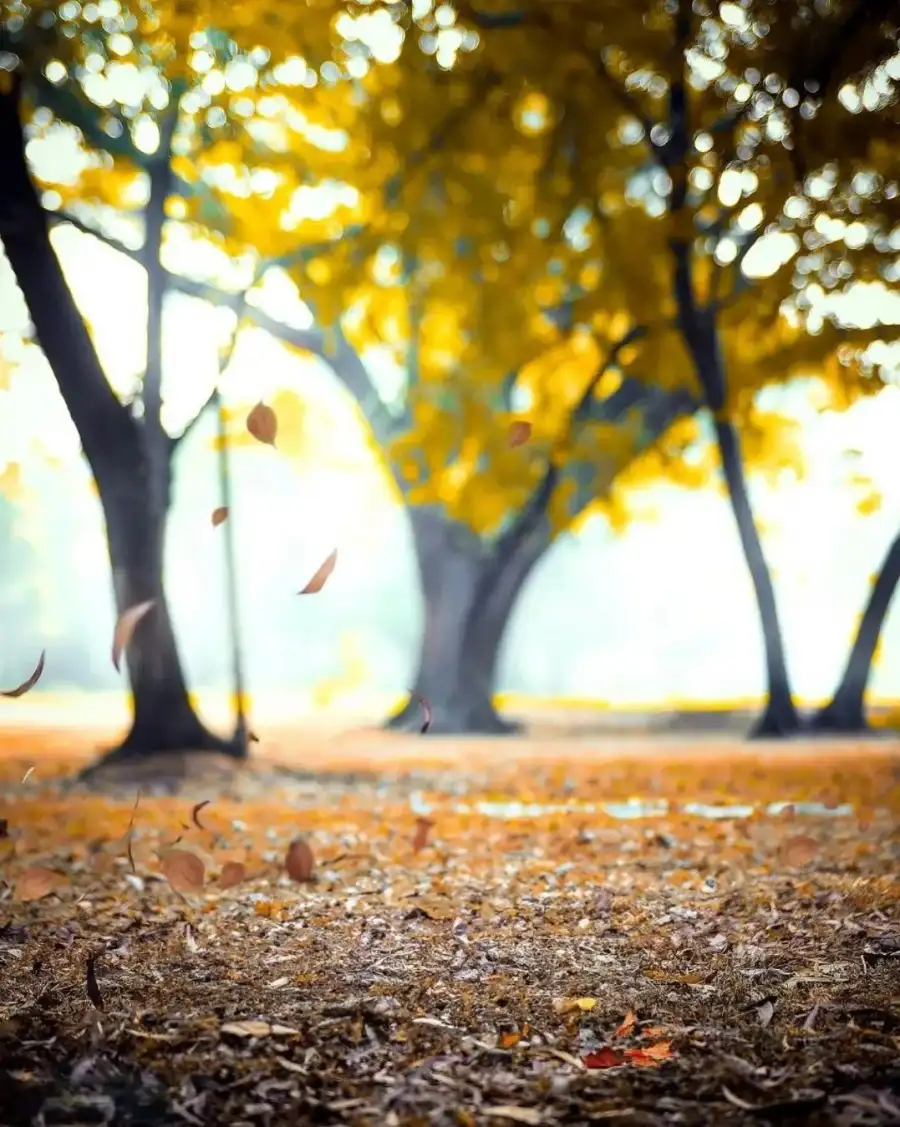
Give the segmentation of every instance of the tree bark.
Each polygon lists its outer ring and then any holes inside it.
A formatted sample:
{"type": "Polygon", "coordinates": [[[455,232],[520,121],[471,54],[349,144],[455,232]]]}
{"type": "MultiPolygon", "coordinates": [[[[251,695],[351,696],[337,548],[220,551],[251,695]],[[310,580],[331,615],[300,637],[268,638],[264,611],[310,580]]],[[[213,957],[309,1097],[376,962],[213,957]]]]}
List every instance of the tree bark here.
{"type": "MultiPolygon", "coordinates": [[[[425,620],[414,692],[428,700],[432,715],[430,734],[508,734],[519,730],[519,726],[499,716],[492,700],[501,643],[513,606],[533,568],[551,542],[543,527],[498,541],[493,549],[486,547],[470,530],[445,518],[438,510],[423,507],[410,510],[425,607],[425,620]]],[[[422,721],[421,705],[414,698],[388,721],[388,727],[415,730],[422,721]]]]}
{"type": "Polygon", "coordinates": [[[842,677],[830,701],[810,719],[809,728],[813,732],[860,733],[869,730],[865,715],[865,694],[872,670],[876,650],[895,591],[900,580],[900,533],[891,544],[872,588],[852,645],[842,677]]]}
{"type": "Polygon", "coordinates": [[[48,225],[27,167],[22,126],[19,115],[20,79],[14,75],[12,92],[0,94],[0,152],[4,157],[0,188],[0,237],[27,306],[35,332],[81,440],[83,450],[97,483],[105,516],[117,611],[149,598],[158,603],[138,627],[126,655],[132,686],[133,720],[129,733],[114,755],[120,757],[188,749],[234,751],[232,744],[209,733],[194,711],[187,692],[163,590],[162,572],[166,512],[154,500],[168,495],[168,460],[165,465],[166,481],[152,481],[139,423],[114,396],[50,242],[48,225]]]}

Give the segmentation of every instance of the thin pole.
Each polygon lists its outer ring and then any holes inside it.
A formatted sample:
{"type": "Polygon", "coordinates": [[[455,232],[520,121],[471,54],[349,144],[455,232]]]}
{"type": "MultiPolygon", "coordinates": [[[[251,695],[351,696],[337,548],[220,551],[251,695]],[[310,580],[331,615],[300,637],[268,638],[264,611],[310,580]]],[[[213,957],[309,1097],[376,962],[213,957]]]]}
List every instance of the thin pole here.
{"type": "Polygon", "coordinates": [[[225,413],[220,391],[217,385],[214,391],[214,404],[216,412],[218,447],[218,470],[220,502],[228,513],[223,524],[226,591],[226,606],[228,629],[230,640],[232,682],[235,713],[235,730],[234,739],[242,754],[246,755],[248,748],[248,730],[245,701],[246,697],[240,629],[236,558],[233,524],[231,473],[225,413]]]}

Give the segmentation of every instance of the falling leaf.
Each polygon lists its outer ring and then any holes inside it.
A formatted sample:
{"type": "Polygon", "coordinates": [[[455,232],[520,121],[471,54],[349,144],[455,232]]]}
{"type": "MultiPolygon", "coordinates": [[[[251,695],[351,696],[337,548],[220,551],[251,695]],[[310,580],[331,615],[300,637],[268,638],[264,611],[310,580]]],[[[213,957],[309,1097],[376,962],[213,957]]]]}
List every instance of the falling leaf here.
{"type": "Polygon", "coordinates": [[[290,1036],[299,1034],[299,1030],[278,1024],[274,1024],[258,1020],[243,1020],[239,1021],[226,1023],[221,1026],[220,1032],[228,1035],[245,1038],[272,1036],[290,1036]]]}
{"type": "Polygon", "coordinates": [[[135,605],[125,610],[119,617],[115,625],[112,649],[112,661],[116,671],[120,669],[121,658],[131,639],[138,624],[149,611],[154,607],[156,600],[150,599],[135,605]]]}
{"type": "Polygon", "coordinates": [[[614,1037],[627,1037],[631,1035],[635,1027],[637,1019],[636,1015],[633,1011],[629,1010],[622,1022],[615,1031],[614,1037]]]}
{"type": "Polygon", "coordinates": [[[205,866],[200,857],[190,851],[171,848],[162,859],[161,868],[164,875],[175,892],[183,893],[198,892],[203,888],[205,876],[205,866]]]}
{"type": "Polygon", "coordinates": [[[418,852],[426,847],[428,840],[429,831],[436,824],[431,819],[424,817],[418,817],[416,823],[416,830],[413,837],[412,846],[414,852],[418,852]]]}
{"type": "Polygon", "coordinates": [[[320,566],[313,576],[306,585],[299,593],[300,595],[313,594],[320,592],[335,568],[337,557],[337,550],[335,548],[320,566]]]}
{"type": "Polygon", "coordinates": [[[757,1007],[757,1015],[760,1025],[765,1029],[770,1023],[774,1015],[774,1005],[770,1000],[766,1000],[757,1007]]]}
{"type": "Polygon", "coordinates": [[[307,882],[311,880],[314,867],[314,858],[311,848],[303,838],[296,838],[289,846],[285,859],[285,868],[291,880],[298,882],[307,882]]]}
{"type": "Polygon", "coordinates": [[[794,804],[788,804],[781,809],[780,816],[784,821],[793,821],[796,816],[796,810],[794,804]]]}
{"type": "Polygon", "coordinates": [[[605,1047],[582,1056],[582,1063],[589,1069],[605,1069],[622,1066],[627,1062],[623,1053],[608,1047],[605,1047]]]}
{"type": "Polygon", "coordinates": [[[531,424],[524,420],[514,420],[509,428],[508,435],[508,443],[511,448],[516,448],[521,446],[528,442],[532,433],[532,428],[531,424]]]}
{"type": "Polygon", "coordinates": [[[37,684],[44,670],[46,651],[42,650],[36,666],[31,675],[23,682],[13,689],[9,690],[0,691],[0,695],[9,698],[17,698],[24,695],[28,692],[37,684]]]}
{"type": "Polygon", "coordinates": [[[482,1113],[490,1117],[534,1126],[542,1123],[541,1113],[536,1109],[520,1107],[509,1105],[497,1105],[499,1106],[482,1108],[482,1113]]]}
{"type": "Polygon", "coordinates": [[[410,692],[411,697],[419,701],[422,707],[423,713],[423,721],[420,730],[420,734],[424,734],[428,732],[432,723],[433,715],[432,709],[429,700],[424,696],[416,692],[410,692]]]}
{"type": "Polygon", "coordinates": [[[200,811],[208,805],[209,805],[211,800],[203,800],[192,807],[191,817],[193,822],[196,827],[202,831],[206,829],[201,823],[198,816],[200,811]]]}
{"type": "Polygon", "coordinates": [[[8,825],[8,820],[3,817],[0,821],[0,838],[9,838],[8,825]]]}
{"type": "Polygon", "coordinates": [[[796,835],[787,839],[783,844],[781,852],[782,861],[788,868],[801,868],[813,861],[819,853],[819,843],[814,839],[805,835],[796,835]]]}
{"type": "Polygon", "coordinates": [[[260,401],[252,408],[247,417],[246,422],[247,429],[251,436],[261,443],[274,447],[277,434],[277,417],[272,409],[260,401]]]}
{"type": "Polygon", "coordinates": [[[222,888],[230,888],[235,886],[244,880],[246,872],[245,866],[240,862],[234,861],[228,861],[223,864],[219,877],[219,883],[222,888]]]}
{"type": "Polygon", "coordinates": [[[104,1003],[97,979],[95,966],[96,956],[93,954],[89,954],[86,965],[86,987],[88,996],[95,1008],[102,1011],[104,1008],[104,1003]]]}
{"type": "Polygon", "coordinates": [[[24,785],[35,769],[35,765],[31,765],[26,771],[21,781],[21,784],[24,785]]]}
{"type": "Polygon", "coordinates": [[[212,511],[211,518],[212,527],[217,527],[225,521],[229,515],[229,506],[219,506],[212,511]]]}
{"type": "Polygon", "coordinates": [[[14,895],[15,899],[21,902],[36,901],[51,893],[63,883],[65,878],[61,874],[40,866],[31,866],[22,873],[16,885],[14,895]]]}
{"type": "Polygon", "coordinates": [[[260,741],[259,737],[254,731],[250,730],[247,734],[248,741],[252,743],[259,743],[260,741]]]}

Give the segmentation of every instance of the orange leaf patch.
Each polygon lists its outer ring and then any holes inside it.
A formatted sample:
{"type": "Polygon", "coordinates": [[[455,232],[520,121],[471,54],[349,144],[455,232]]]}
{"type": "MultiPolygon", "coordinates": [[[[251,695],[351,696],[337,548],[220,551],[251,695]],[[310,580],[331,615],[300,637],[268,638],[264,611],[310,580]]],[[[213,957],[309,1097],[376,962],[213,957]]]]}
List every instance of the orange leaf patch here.
{"type": "Polygon", "coordinates": [[[636,1015],[633,1011],[629,1010],[622,1022],[615,1031],[614,1037],[627,1037],[632,1033],[635,1027],[637,1019],[636,1015]]]}

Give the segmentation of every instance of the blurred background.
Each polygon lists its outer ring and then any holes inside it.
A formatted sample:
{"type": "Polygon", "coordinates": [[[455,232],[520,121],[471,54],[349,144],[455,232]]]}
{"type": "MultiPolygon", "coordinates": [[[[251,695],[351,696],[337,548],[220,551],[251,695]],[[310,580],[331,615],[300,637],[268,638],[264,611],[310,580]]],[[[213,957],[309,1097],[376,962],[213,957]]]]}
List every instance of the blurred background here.
{"type": "MultiPolygon", "coordinates": [[[[16,686],[46,648],[46,671],[28,699],[3,702],[0,717],[125,715],[129,685],[108,657],[117,614],[101,498],[116,454],[86,456],[70,409],[76,353],[49,354],[34,303],[65,321],[52,285],[43,292],[13,251],[41,222],[103,371],[151,465],[146,383],[159,333],[160,432],[186,438],[173,450],[163,580],[187,687],[219,719],[233,690],[226,535],[233,539],[239,642],[252,715],[296,719],[322,713],[384,719],[415,685],[436,705],[439,731],[494,730],[461,700],[486,688],[511,711],[590,706],[644,713],[763,707],[769,687],[759,609],[721,464],[722,418],[738,436],[751,507],[775,593],[792,700],[807,710],[830,701],[900,519],[900,403],[896,115],[900,59],[890,46],[891,13],[877,4],[861,23],[852,4],[567,4],[544,6],[325,3],[295,16],[252,4],[253,20],[199,4],[70,3],[5,5],[3,163],[8,162],[16,112],[40,223],[21,202],[19,180],[0,190],[4,258],[0,263],[0,681],[16,686]],[[545,484],[535,550],[500,628],[495,662],[459,625],[469,615],[485,618],[484,572],[545,484]],[[677,287],[677,242],[693,260],[693,301],[718,335],[726,390],[720,403],[677,287]],[[273,408],[279,430],[273,447],[247,432],[246,416],[257,401],[273,408]],[[335,547],[338,565],[319,594],[297,595],[335,547]],[[213,527],[224,461],[232,493],[227,522],[213,527]],[[205,402],[219,383],[224,441],[205,402]],[[149,275],[141,245],[161,230],[149,275]],[[611,405],[632,384],[638,391],[623,413],[611,405]],[[668,146],[680,127],[688,143],[682,153],[668,146]],[[566,42],[548,46],[548,18],[566,42]]],[[[867,701],[882,720],[900,704],[900,609],[894,599],[875,648],[867,701]]]]}

